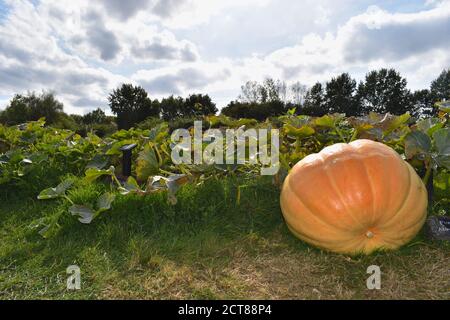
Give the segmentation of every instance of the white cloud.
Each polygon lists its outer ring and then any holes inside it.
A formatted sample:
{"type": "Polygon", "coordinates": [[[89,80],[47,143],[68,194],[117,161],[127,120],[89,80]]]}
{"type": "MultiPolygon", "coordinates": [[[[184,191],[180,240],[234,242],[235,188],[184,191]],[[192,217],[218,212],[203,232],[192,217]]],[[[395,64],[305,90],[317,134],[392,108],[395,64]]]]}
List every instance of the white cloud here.
{"type": "Polygon", "coordinates": [[[130,82],[143,85],[154,98],[176,93],[182,95],[196,92],[209,93],[221,107],[238,95],[241,84],[248,80],[262,80],[268,76],[311,85],[317,81],[324,81],[341,72],[349,72],[359,80],[370,70],[383,67],[393,67],[407,77],[410,87],[414,89],[427,87],[443,68],[450,68],[450,39],[447,34],[450,29],[450,1],[428,1],[414,12],[403,13],[366,5],[377,3],[369,0],[340,3],[328,0],[286,1],[265,0],[231,1],[159,0],[105,0],[97,1],[43,0],[38,4],[23,0],[7,0],[8,13],[0,24],[0,96],[4,97],[29,90],[53,90],[64,103],[66,111],[80,113],[93,108],[106,106],[108,93],[122,82],[130,82]],[[343,11],[350,13],[345,20],[343,11]]]}

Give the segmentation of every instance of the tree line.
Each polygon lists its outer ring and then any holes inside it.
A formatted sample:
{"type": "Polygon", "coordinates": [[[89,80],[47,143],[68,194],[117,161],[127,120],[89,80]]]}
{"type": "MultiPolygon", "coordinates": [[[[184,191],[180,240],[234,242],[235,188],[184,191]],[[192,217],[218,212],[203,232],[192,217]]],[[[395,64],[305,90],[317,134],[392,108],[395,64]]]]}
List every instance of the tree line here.
{"type": "MultiPolygon", "coordinates": [[[[347,72],[335,77],[324,83],[317,82],[309,89],[299,81],[289,86],[283,81],[267,78],[261,83],[249,81],[242,86],[240,95],[221,110],[222,114],[235,118],[247,118],[262,121],[269,117],[281,115],[295,108],[297,114],[320,116],[330,113],[343,113],[349,116],[360,116],[370,112],[398,114],[409,112],[415,117],[433,116],[436,112],[435,103],[450,98],[450,69],[444,71],[430,84],[430,88],[412,92],[407,87],[407,80],[394,69],[380,69],[368,73],[363,81],[357,82],[347,72]]],[[[105,134],[120,129],[128,129],[146,120],[150,123],[154,120],[174,121],[178,119],[192,119],[207,115],[215,115],[218,111],[216,105],[207,94],[191,94],[187,98],[171,96],[159,100],[151,99],[144,88],[130,84],[124,84],[111,92],[108,97],[109,107],[115,117],[107,116],[103,110],[99,108],[84,115],[67,115],[63,110],[63,104],[57,100],[51,92],[20,94],[15,95],[4,111],[0,112],[0,124],[13,125],[46,117],[47,123],[57,127],[88,131],[92,130],[105,134]]]]}
{"type": "Polygon", "coordinates": [[[299,83],[295,83],[290,87],[290,95],[287,89],[289,88],[284,82],[267,79],[262,83],[248,82],[240,88],[242,92],[238,99],[229,103],[226,107],[222,109],[222,113],[228,116],[238,118],[242,117],[263,120],[268,117],[283,114],[289,109],[296,108],[296,113],[305,115],[316,116],[332,113],[342,113],[348,116],[360,116],[370,112],[398,114],[409,112],[416,117],[434,116],[436,112],[435,103],[450,98],[450,69],[444,71],[431,83],[430,88],[411,92],[407,87],[407,80],[401,76],[395,69],[380,69],[368,73],[363,81],[357,83],[347,72],[335,77],[324,84],[318,82],[309,89],[299,83]]]}

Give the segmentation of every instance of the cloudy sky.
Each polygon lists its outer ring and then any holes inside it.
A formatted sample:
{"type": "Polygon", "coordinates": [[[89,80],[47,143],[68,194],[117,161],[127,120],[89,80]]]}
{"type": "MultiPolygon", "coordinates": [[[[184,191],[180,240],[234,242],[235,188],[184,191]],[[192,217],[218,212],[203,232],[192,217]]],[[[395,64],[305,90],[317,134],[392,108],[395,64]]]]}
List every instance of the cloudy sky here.
{"type": "Polygon", "coordinates": [[[53,90],[64,103],[66,112],[82,114],[99,107],[107,110],[107,95],[114,88],[125,82],[142,85],[154,99],[172,94],[185,96],[189,93],[209,93],[220,108],[238,96],[241,84],[249,80],[261,80],[268,76],[291,82],[299,81],[309,86],[318,81],[324,81],[342,72],[350,72],[357,80],[362,79],[368,70],[384,67],[394,67],[407,77],[410,89],[427,88],[443,69],[450,67],[450,1],[420,0],[338,0],[75,0],[0,0],[0,108],[4,107],[14,94],[29,91],[53,90]]]}

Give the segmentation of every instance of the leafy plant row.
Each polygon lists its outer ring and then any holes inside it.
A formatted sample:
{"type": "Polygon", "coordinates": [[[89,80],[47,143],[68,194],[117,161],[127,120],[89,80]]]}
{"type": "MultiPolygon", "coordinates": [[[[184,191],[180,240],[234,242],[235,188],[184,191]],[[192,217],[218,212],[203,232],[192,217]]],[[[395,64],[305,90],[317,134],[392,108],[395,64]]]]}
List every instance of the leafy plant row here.
{"type": "MultiPolygon", "coordinates": [[[[12,127],[0,126],[0,188],[9,189],[35,184],[39,179],[47,181],[48,170],[56,170],[58,177],[72,175],[53,187],[43,189],[38,196],[39,200],[58,199],[68,203],[68,212],[87,225],[111,207],[116,196],[134,194],[142,196],[156,192],[167,192],[168,202],[176,204],[176,192],[185,183],[202,183],[206,180],[233,175],[245,178],[256,178],[260,173],[259,165],[251,163],[247,157],[244,165],[190,165],[186,164],[176,165],[171,160],[172,143],[170,139],[170,129],[167,123],[161,123],[150,130],[135,129],[121,130],[103,139],[92,133],[82,137],[69,130],[60,130],[45,126],[45,120],[41,120],[12,127]],[[82,177],[84,183],[102,183],[109,186],[109,191],[101,195],[95,203],[75,203],[66,192],[73,186],[74,176],[82,177]],[[132,143],[137,144],[137,151],[133,156],[133,177],[123,177],[120,171],[121,147],[132,143]]],[[[447,207],[450,181],[450,151],[449,104],[441,103],[438,117],[419,120],[412,119],[408,113],[398,116],[371,113],[363,117],[346,117],[340,114],[332,114],[319,117],[297,116],[292,109],[285,115],[261,122],[245,119],[235,120],[222,115],[203,117],[204,129],[215,128],[222,130],[229,128],[276,128],[280,130],[280,161],[281,169],[273,178],[274,184],[280,186],[284,177],[292,166],[308,154],[319,152],[325,146],[340,142],[346,143],[363,138],[383,142],[398,151],[423,176],[424,182],[436,187],[435,204],[440,209],[447,207]]],[[[41,230],[42,236],[50,236],[59,222],[53,221],[41,230]]],[[[204,147],[211,143],[204,141],[204,147]]]]}

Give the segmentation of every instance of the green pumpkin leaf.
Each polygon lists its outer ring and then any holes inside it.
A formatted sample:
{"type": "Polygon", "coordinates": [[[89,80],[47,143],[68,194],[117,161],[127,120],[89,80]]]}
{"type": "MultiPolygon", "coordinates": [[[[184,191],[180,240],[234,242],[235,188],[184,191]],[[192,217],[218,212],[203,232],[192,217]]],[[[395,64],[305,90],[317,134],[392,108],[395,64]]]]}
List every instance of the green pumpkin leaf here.
{"type": "Polygon", "coordinates": [[[430,150],[431,150],[432,142],[429,136],[424,133],[420,131],[414,131],[407,134],[404,141],[405,145],[405,154],[407,159],[411,159],[417,155],[424,155],[429,154],[430,150]]]}
{"type": "Polygon", "coordinates": [[[99,197],[97,201],[97,214],[110,209],[111,207],[112,202],[115,200],[115,195],[111,193],[107,192],[106,192],[99,197]]]}
{"type": "Polygon", "coordinates": [[[162,123],[158,125],[150,130],[149,134],[148,138],[149,136],[150,141],[155,142],[161,142],[168,134],[168,124],[166,123],[162,123]]]}
{"type": "Polygon", "coordinates": [[[137,141],[132,139],[125,139],[127,140],[123,140],[115,142],[111,145],[110,149],[106,151],[105,155],[121,155],[122,153],[123,152],[119,149],[124,146],[124,145],[137,143],[137,141]]]}
{"type": "Polygon", "coordinates": [[[308,126],[303,126],[299,128],[295,128],[295,127],[289,124],[287,124],[286,126],[285,124],[286,133],[290,136],[297,138],[304,138],[312,135],[316,132],[315,131],[312,127],[308,126]]]}
{"type": "Polygon", "coordinates": [[[56,188],[48,188],[43,190],[42,190],[38,196],[37,195],[37,199],[41,200],[54,199],[60,197],[61,194],[56,191],[56,188]]]}
{"type": "Polygon", "coordinates": [[[434,132],[433,136],[436,149],[438,154],[437,153],[436,161],[438,165],[445,168],[450,169],[450,128],[443,128],[434,132]]]}
{"type": "Polygon", "coordinates": [[[325,115],[323,116],[315,119],[314,123],[318,126],[333,128],[335,125],[335,120],[329,115],[325,115]]]}
{"type": "Polygon", "coordinates": [[[390,133],[397,129],[401,128],[402,126],[406,124],[411,117],[409,113],[406,113],[404,114],[390,118],[387,124],[387,128],[384,130],[383,134],[386,136],[390,133]]]}
{"type": "Polygon", "coordinates": [[[159,173],[159,165],[158,161],[157,156],[153,147],[149,142],[139,154],[137,161],[136,171],[138,180],[146,180],[150,176],[159,173]]]}
{"type": "Polygon", "coordinates": [[[74,179],[66,179],[58,185],[55,189],[56,193],[60,194],[58,195],[63,195],[66,191],[67,189],[71,187],[74,181],[72,180],[74,179]]]}
{"type": "Polygon", "coordinates": [[[86,169],[92,168],[99,169],[103,169],[107,166],[109,161],[107,156],[98,154],[96,154],[88,163],[86,166],[86,169]]]}
{"type": "Polygon", "coordinates": [[[110,175],[114,174],[115,169],[114,168],[112,165],[108,170],[94,168],[90,168],[86,170],[85,174],[85,178],[84,178],[86,182],[90,183],[94,181],[100,177],[106,175],[110,175]]]}
{"type": "Polygon", "coordinates": [[[443,127],[443,123],[438,120],[440,119],[434,118],[427,118],[417,122],[417,128],[421,131],[428,134],[429,136],[433,136],[434,132],[438,130],[443,127]]]}
{"type": "Polygon", "coordinates": [[[69,207],[69,211],[72,215],[77,216],[79,221],[84,224],[88,224],[91,223],[95,216],[95,212],[89,207],[81,205],[71,205],[73,206],[69,207]]]}
{"type": "Polygon", "coordinates": [[[444,128],[434,132],[433,136],[436,148],[436,149],[440,155],[450,155],[450,128],[444,128]]]}
{"type": "Polygon", "coordinates": [[[125,195],[131,192],[139,192],[143,191],[141,190],[139,185],[135,179],[131,176],[130,176],[124,184],[124,186],[118,189],[122,195],[125,195]]]}

